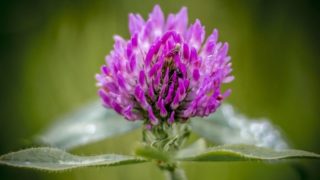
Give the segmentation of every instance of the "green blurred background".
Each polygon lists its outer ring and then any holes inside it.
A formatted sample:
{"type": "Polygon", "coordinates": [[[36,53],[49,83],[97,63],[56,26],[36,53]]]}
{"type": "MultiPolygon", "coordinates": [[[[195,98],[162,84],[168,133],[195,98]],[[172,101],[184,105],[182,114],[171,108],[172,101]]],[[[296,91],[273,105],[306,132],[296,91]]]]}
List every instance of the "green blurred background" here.
{"type": "MultiPolygon", "coordinates": [[[[118,34],[128,38],[128,12],[140,12],[145,18],[156,2],[160,4],[165,13],[176,12],[183,6],[187,6],[189,11],[189,20],[193,22],[198,17],[205,26],[208,33],[214,28],[218,28],[220,32],[220,39],[229,42],[236,80],[229,86],[234,90],[228,101],[240,111],[251,117],[268,117],[281,128],[293,147],[320,153],[319,130],[320,126],[319,99],[320,56],[319,45],[320,35],[318,26],[320,22],[320,3],[316,0],[299,1],[253,0],[238,1],[234,0],[201,0],[191,1],[187,0],[143,1],[134,0],[123,1],[91,0],[86,1],[72,0],[62,1],[50,0],[44,1],[36,0],[22,1],[13,0],[0,3],[0,39],[1,55],[0,78],[1,82],[0,97],[0,110],[1,114],[0,127],[0,154],[30,146],[32,136],[39,132],[60,115],[76,108],[83,104],[97,98],[94,75],[99,71],[99,66],[104,63],[104,57],[111,50],[113,41],[112,36],[118,34]]],[[[319,162],[305,160],[292,163],[269,164],[257,163],[191,163],[183,164],[190,179],[220,179],[224,180],[253,179],[291,179],[320,179],[319,162]]],[[[62,173],[49,173],[0,166],[0,179],[159,179],[163,179],[163,175],[152,163],[147,164],[131,165],[118,167],[81,169],[62,173]]],[[[78,154],[95,154],[108,152],[131,153],[131,149],[140,138],[139,130],[132,133],[74,150],[78,154]]]]}

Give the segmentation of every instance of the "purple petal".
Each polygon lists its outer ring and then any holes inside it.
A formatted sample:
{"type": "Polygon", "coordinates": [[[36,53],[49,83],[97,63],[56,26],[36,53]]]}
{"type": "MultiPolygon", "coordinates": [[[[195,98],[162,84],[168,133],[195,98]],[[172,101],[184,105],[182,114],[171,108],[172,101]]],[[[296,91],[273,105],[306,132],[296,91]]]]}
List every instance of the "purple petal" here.
{"type": "Polygon", "coordinates": [[[164,105],[164,100],[161,98],[159,98],[157,102],[157,107],[160,111],[161,118],[162,117],[166,117],[167,115],[167,111],[164,105]]]}
{"type": "Polygon", "coordinates": [[[112,107],[110,106],[111,102],[110,99],[105,91],[106,90],[100,89],[98,92],[98,93],[102,99],[103,101],[104,106],[108,107],[112,107]]]}
{"type": "Polygon", "coordinates": [[[143,34],[142,39],[148,40],[149,39],[152,37],[153,29],[153,23],[151,19],[149,19],[146,23],[143,30],[143,34]]]}
{"type": "Polygon", "coordinates": [[[170,69],[167,67],[164,78],[163,83],[164,84],[168,84],[169,78],[169,73],[170,69]]]}
{"type": "Polygon", "coordinates": [[[197,61],[198,58],[197,51],[193,46],[191,49],[190,57],[190,61],[192,62],[197,61]]]}
{"type": "Polygon", "coordinates": [[[179,78],[178,83],[178,88],[180,95],[184,94],[186,90],[184,84],[183,80],[179,78]]]}
{"type": "Polygon", "coordinates": [[[183,53],[184,59],[189,59],[189,48],[187,44],[185,42],[183,45],[183,53]]]}
{"type": "Polygon", "coordinates": [[[159,5],[155,5],[153,10],[151,14],[150,13],[149,18],[153,20],[153,22],[159,26],[162,26],[164,22],[164,16],[162,11],[159,5]]]}
{"type": "Polygon", "coordinates": [[[169,38],[170,37],[173,35],[174,31],[170,31],[166,32],[163,36],[162,35],[161,42],[164,44],[169,38]]]}
{"type": "Polygon", "coordinates": [[[179,105],[180,95],[180,93],[176,93],[172,103],[171,104],[171,108],[175,110],[179,105]]]}
{"type": "Polygon", "coordinates": [[[205,36],[205,32],[204,28],[201,24],[201,22],[197,19],[195,23],[190,27],[187,33],[187,39],[189,44],[193,46],[196,50],[199,50],[203,42],[205,36]]]}
{"type": "Polygon", "coordinates": [[[136,57],[135,56],[131,56],[129,64],[130,64],[130,67],[131,71],[135,71],[134,70],[136,66],[136,57]]]}
{"type": "Polygon", "coordinates": [[[223,83],[229,83],[234,80],[234,76],[227,76],[227,77],[223,79],[223,83]]]}
{"type": "Polygon", "coordinates": [[[193,74],[193,79],[196,81],[198,81],[200,77],[200,74],[199,69],[194,69],[193,74]]]}
{"type": "Polygon", "coordinates": [[[222,94],[223,98],[229,97],[227,96],[230,96],[231,92],[231,89],[228,89],[228,91],[227,89],[223,95],[222,94]]]}
{"type": "Polygon", "coordinates": [[[218,36],[218,30],[216,29],[214,29],[212,33],[208,38],[207,41],[204,46],[204,50],[207,55],[212,54],[215,46],[217,42],[218,36]]]}
{"type": "Polygon", "coordinates": [[[139,33],[142,29],[145,24],[145,23],[143,19],[139,14],[135,15],[131,13],[129,15],[129,26],[130,34],[132,35],[136,33],[137,32],[139,33]]]}
{"type": "Polygon", "coordinates": [[[126,44],[126,42],[121,36],[117,35],[116,35],[113,37],[115,42],[114,45],[114,47],[115,51],[119,51],[118,52],[125,48],[126,44]]]}
{"type": "Polygon", "coordinates": [[[151,14],[149,15],[149,19],[152,21],[153,25],[153,35],[154,33],[155,37],[157,37],[161,36],[163,30],[164,22],[164,16],[162,11],[159,5],[155,5],[153,10],[151,14]]]}
{"type": "Polygon", "coordinates": [[[118,85],[122,88],[126,88],[126,82],[124,78],[121,74],[118,74],[117,77],[118,85]]]}
{"type": "Polygon", "coordinates": [[[157,72],[158,72],[161,65],[158,63],[156,63],[150,70],[148,75],[150,76],[148,77],[151,77],[155,75],[156,73],[157,72]]]}
{"type": "Polygon", "coordinates": [[[172,83],[169,88],[168,93],[165,99],[165,104],[169,104],[171,101],[174,91],[174,83],[172,83]]]}
{"type": "Polygon", "coordinates": [[[185,7],[184,7],[175,15],[171,14],[168,16],[166,28],[168,30],[174,30],[179,33],[183,35],[186,31],[188,22],[187,8],[185,7]]]}
{"type": "Polygon", "coordinates": [[[152,87],[149,87],[148,90],[148,96],[154,101],[155,100],[155,96],[154,91],[152,87]]]}
{"type": "Polygon", "coordinates": [[[111,105],[116,112],[120,114],[122,113],[122,107],[117,103],[113,101],[111,104],[111,105]]]}
{"type": "Polygon", "coordinates": [[[187,90],[189,87],[190,81],[187,79],[185,79],[184,82],[184,86],[187,90]]]}
{"type": "Polygon", "coordinates": [[[170,116],[168,120],[169,125],[170,124],[174,123],[175,118],[174,120],[175,112],[176,111],[173,111],[170,116]]]}
{"type": "Polygon", "coordinates": [[[156,76],[153,82],[153,84],[155,89],[159,89],[158,88],[160,84],[162,73],[161,71],[158,71],[156,76]]]}
{"type": "Polygon", "coordinates": [[[151,47],[148,52],[146,56],[146,57],[145,61],[147,66],[149,66],[152,60],[155,53],[155,49],[154,46],[151,46],[151,47]]]}
{"type": "Polygon", "coordinates": [[[134,48],[138,46],[138,33],[135,33],[132,37],[131,39],[132,47],[134,47],[134,48]]]}
{"type": "Polygon", "coordinates": [[[181,72],[184,78],[185,77],[187,76],[187,68],[185,64],[181,63],[179,63],[179,67],[178,65],[180,72],[181,70],[181,72]]]}
{"type": "Polygon", "coordinates": [[[221,49],[221,53],[220,51],[221,56],[225,57],[227,55],[229,47],[228,43],[226,43],[228,42],[224,43],[221,49]]]}
{"type": "Polygon", "coordinates": [[[151,46],[146,56],[146,57],[145,61],[147,66],[149,66],[151,63],[153,59],[153,56],[157,54],[161,45],[161,43],[162,42],[158,41],[153,45],[151,46]]]}
{"type": "Polygon", "coordinates": [[[151,124],[156,125],[160,122],[159,121],[155,116],[151,107],[150,105],[148,108],[148,116],[151,123],[151,124]]]}
{"type": "Polygon", "coordinates": [[[108,82],[104,84],[103,83],[104,88],[106,88],[110,91],[114,93],[119,93],[119,86],[116,85],[115,82],[108,82]]]}
{"type": "Polygon", "coordinates": [[[147,110],[150,106],[147,102],[145,97],[144,92],[140,86],[136,86],[134,95],[135,95],[136,100],[138,101],[143,109],[147,110]]]}
{"type": "Polygon", "coordinates": [[[101,68],[101,72],[108,76],[109,74],[110,76],[110,69],[105,65],[104,64],[101,68]]]}
{"type": "Polygon", "coordinates": [[[132,54],[133,50],[132,48],[132,44],[130,43],[127,44],[126,54],[127,52],[127,57],[130,58],[132,54]]]}
{"type": "Polygon", "coordinates": [[[143,70],[141,70],[139,74],[139,82],[141,86],[143,86],[145,82],[145,74],[143,70]]]}
{"type": "Polygon", "coordinates": [[[123,109],[123,114],[127,120],[133,120],[134,118],[132,111],[132,105],[128,105],[127,107],[123,109]]]}
{"type": "Polygon", "coordinates": [[[165,92],[166,93],[168,85],[164,83],[163,83],[160,90],[159,97],[165,97],[166,96],[165,92]]]}
{"type": "Polygon", "coordinates": [[[174,33],[173,36],[174,41],[177,43],[181,43],[182,41],[182,36],[181,38],[180,34],[174,33]]]}

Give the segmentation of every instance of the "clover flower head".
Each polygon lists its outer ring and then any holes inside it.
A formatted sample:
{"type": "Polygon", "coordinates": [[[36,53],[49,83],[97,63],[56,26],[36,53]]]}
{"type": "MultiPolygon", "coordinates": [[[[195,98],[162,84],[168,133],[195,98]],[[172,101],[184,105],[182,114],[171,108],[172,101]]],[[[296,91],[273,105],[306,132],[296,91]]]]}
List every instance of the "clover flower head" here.
{"type": "Polygon", "coordinates": [[[205,28],[198,19],[193,24],[188,27],[188,19],[187,10],[184,6],[177,14],[169,14],[166,20],[159,5],[156,5],[150,14],[148,19],[144,20],[140,14],[129,14],[129,23],[130,39],[126,40],[119,36],[115,36],[114,48],[106,58],[106,65],[101,66],[101,73],[96,75],[97,83],[99,87],[99,94],[105,107],[113,109],[130,121],[139,120],[144,120],[147,127],[155,126],[161,123],[166,123],[171,124],[178,121],[183,122],[192,117],[198,116],[203,117],[215,112],[223,100],[231,93],[230,89],[222,93],[221,86],[223,83],[227,83],[233,80],[233,76],[230,75],[231,69],[230,57],[228,55],[228,44],[224,43],[218,42],[218,31],[215,29],[205,41],[205,28]]]}

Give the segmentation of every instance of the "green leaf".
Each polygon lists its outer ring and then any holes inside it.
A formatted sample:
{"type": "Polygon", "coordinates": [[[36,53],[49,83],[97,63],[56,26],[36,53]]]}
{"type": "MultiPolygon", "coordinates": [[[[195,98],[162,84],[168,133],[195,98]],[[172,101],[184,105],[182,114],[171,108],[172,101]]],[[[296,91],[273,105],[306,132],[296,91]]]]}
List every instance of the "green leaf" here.
{"type": "Polygon", "coordinates": [[[136,150],[137,154],[142,157],[124,155],[110,154],[91,156],[83,156],[73,155],[62,150],[54,148],[43,147],[39,148],[31,148],[7,154],[0,156],[0,164],[16,167],[28,168],[41,170],[54,171],[60,171],[84,167],[113,166],[146,162],[150,159],[161,160],[166,162],[181,161],[262,161],[273,161],[286,159],[309,158],[315,158],[320,159],[320,155],[310,152],[298,150],[275,150],[268,148],[258,147],[250,145],[231,145],[219,146],[205,149],[204,146],[203,141],[198,141],[189,147],[178,152],[175,156],[171,153],[159,151],[153,148],[146,146],[141,147],[136,150]]]}
{"type": "Polygon", "coordinates": [[[227,104],[223,104],[216,112],[209,116],[205,118],[195,118],[191,119],[191,127],[193,131],[211,142],[217,144],[249,144],[258,146],[263,147],[268,147],[274,149],[285,149],[289,146],[287,144],[281,135],[280,131],[271,124],[269,120],[263,119],[257,120],[249,119],[242,115],[238,113],[234,112],[233,107],[227,104]]]}
{"type": "Polygon", "coordinates": [[[66,170],[71,169],[83,167],[100,166],[112,166],[128,164],[147,162],[143,158],[132,156],[112,154],[99,155],[95,156],[81,156],[73,155],[62,150],[54,148],[42,147],[40,148],[32,148],[10,153],[0,156],[0,164],[2,164],[17,167],[29,168],[41,170],[56,171],[66,170]]]}
{"type": "Polygon", "coordinates": [[[176,155],[176,159],[180,161],[273,161],[287,159],[310,158],[315,158],[319,159],[320,155],[315,153],[299,150],[276,150],[269,148],[259,147],[251,145],[225,145],[223,146],[219,146],[208,148],[208,149],[196,152],[186,153],[186,151],[181,151],[176,155]]]}
{"type": "Polygon", "coordinates": [[[173,157],[172,153],[167,152],[159,150],[147,145],[139,145],[135,150],[135,154],[144,158],[152,160],[159,160],[167,162],[171,162],[173,157]]]}
{"type": "Polygon", "coordinates": [[[197,154],[198,153],[203,152],[207,149],[207,145],[205,140],[201,138],[202,139],[199,139],[187,147],[182,149],[178,151],[178,156],[188,156],[193,154],[197,154]]]}
{"type": "Polygon", "coordinates": [[[56,122],[40,135],[37,137],[37,141],[44,144],[64,149],[71,149],[81,145],[92,143],[103,139],[108,138],[128,132],[133,130],[141,126],[143,124],[140,122],[130,122],[126,120],[112,110],[104,108],[100,102],[95,102],[84,107],[75,112],[69,114],[56,122]]]}

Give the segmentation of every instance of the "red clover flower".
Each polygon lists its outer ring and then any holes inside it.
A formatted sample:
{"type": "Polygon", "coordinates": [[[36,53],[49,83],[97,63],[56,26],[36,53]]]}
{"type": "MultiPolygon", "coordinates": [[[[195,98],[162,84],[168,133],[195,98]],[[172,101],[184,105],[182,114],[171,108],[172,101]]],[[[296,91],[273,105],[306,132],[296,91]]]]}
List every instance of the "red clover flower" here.
{"type": "Polygon", "coordinates": [[[218,32],[215,28],[205,42],[205,29],[198,18],[193,25],[188,26],[188,19],[187,10],[184,6],[177,14],[169,14],[166,20],[159,5],[156,5],[146,21],[138,14],[129,14],[129,27],[131,38],[126,40],[119,36],[115,36],[114,48],[106,58],[106,65],[101,66],[101,73],[96,75],[97,83],[100,88],[99,94],[105,107],[113,109],[130,121],[139,120],[144,120],[146,126],[150,128],[161,123],[168,123],[169,125],[175,122],[183,122],[192,117],[198,116],[203,117],[215,112],[221,103],[230,93],[230,89],[221,93],[221,84],[230,82],[234,77],[230,75],[231,69],[230,57],[228,55],[228,44],[224,43],[218,42],[218,32]]]}

